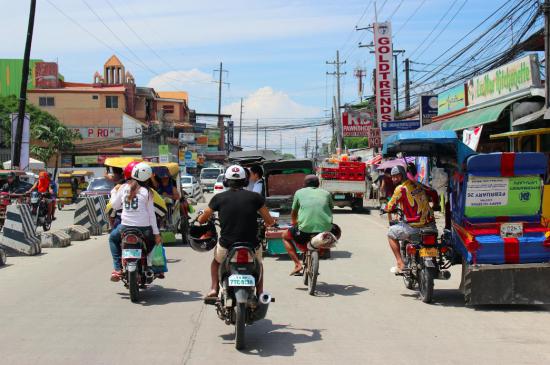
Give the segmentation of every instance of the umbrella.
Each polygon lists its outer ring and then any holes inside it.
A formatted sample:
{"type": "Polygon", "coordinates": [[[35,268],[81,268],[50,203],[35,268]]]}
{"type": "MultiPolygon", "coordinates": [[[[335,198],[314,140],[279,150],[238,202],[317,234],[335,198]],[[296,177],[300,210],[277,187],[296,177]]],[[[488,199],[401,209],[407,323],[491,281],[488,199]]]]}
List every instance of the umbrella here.
{"type": "Polygon", "coordinates": [[[395,166],[402,165],[400,166],[406,167],[406,164],[410,163],[414,163],[415,159],[415,157],[406,157],[406,161],[402,158],[400,158],[392,160],[387,160],[378,165],[377,169],[380,170],[384,170],[388,168],[392,168],[395,166]]]}
{"type": "Polygon", "coordinates": [[[379,154],[378,155],[370,159],[365,163],[368,165],[375,165],[379,164],[382,160],[382,156],[383,155],[379,154]]]}

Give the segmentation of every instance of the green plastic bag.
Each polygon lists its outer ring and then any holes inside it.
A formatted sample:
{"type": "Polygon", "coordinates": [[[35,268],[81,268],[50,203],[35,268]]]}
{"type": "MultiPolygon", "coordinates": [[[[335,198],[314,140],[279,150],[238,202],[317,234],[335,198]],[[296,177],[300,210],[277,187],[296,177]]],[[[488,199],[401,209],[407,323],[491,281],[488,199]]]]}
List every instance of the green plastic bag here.
{"type": "Polygon", "coordinates": [[[188,206],[188,210],[190,214],[195,213],[195,210],[193,206],[189,204],[188,206]]]}
{"type": "Polygon", "coordinates": [[[164,254],[162,245],[155,245],[154,249],[153,247],[151,261],[152,266],[164,267],[166,264],[165,256],[164,254]]]}

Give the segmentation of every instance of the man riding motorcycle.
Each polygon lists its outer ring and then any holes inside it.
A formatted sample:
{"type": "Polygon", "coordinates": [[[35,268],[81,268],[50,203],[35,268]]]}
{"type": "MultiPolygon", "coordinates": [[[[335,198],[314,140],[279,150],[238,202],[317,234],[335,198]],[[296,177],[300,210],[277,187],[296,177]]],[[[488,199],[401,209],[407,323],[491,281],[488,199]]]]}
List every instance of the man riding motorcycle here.
{"type": "MultiPolygon", "coordinates": [[[[230,189],[214,196],[205,210],[198,218],[198,223],[206,224],[214,212],[218,212],[221,229],[220,239],[214,250],[214,258],[211,264],[211,287],[207,297],[217,297],[219,288],[218,273],[220,265],[225,259],[229,250],[235,243],[246,244],[255,249],[256,257],[260,264],[262,260],[262,250],[257,235],[257,214],[259,213],[267,226],[273,226],[275,222],[265,205],[265,198],[258,194],[244,189],[247,184],[245,168],[234,164],[226,170],[224,183],[230,189]]],[[[256,294],[263,293],[263,266],[262,264],[261,275],[256,287],[256,294]]]]}
{"type": "Polygon", "coordinates": [[[39,172],[39,177],[38,181],[34,183],[34,185],[25,193],[29,194],[35,190],[36,190],[40,193],[45,195],[47,200],[48,208],[48,214],[52,219],[54,219],[53,215],[54,203],[52,196],[54,193],[52,188],[50,179],[49,174],[45,171],[39,172]]]}
{"type": "Polygon", "coordinates": [[[7,181],[2,187],[0,191],[4,193],[14,193],[18,190],[20,186],[19,181],[16,176],[14,172],[10,172],[7,177],[7,181]]]}
{"type": "Polygon", "coordinates": [[[436,229],[433,210],[430,204],[431,200],[436,208],[438,204],[437,192],[417,182],[407,178],[407,174],[404,167],[399,165],[392,168],[391,173],[392,181],[396,187],[392,197],[388,203],[386,208],[386,212],[391,213],[398,203],[405,216],[405,222],[400,222],[390,227],[387,234],[390,247],[396,259],[397,265],[391,268],[391,272],[397,275],[402,274],[405,266],[400,250],[399,241],[410,239],[411,236],[419,232],[421,228],[429,227],[436,229]]]}
{"type": "Polygon", "coordinates": [[[295,193],[291,213],[291,221],[292,227],[283,233],[283,241],[286,249],[295,266],[294,270],[289,274],[292,276],[301,274],[303,268],[302,263],[297,255],[296,246],[303,252],[305,252],[307,243],[316,235],[322,232],[331,231],[333,227],[332,220],[332,216],[333,202],[331,194],[326,190],[319,188],[320,183],[318,177],[314,175],[307,175],[304,180],[304,187],[295,193]]]}

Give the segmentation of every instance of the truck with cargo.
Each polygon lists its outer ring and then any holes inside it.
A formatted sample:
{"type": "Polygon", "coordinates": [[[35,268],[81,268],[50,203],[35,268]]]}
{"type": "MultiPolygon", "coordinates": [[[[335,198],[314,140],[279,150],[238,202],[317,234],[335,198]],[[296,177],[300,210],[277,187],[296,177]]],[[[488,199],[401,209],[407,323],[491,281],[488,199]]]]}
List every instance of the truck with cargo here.
{"type": "Polygon", "coordinates": [[[350,207],[354,211],[360,211],[363,207],[363,199],[366,192],[366,163],[355,161],[348,161],[337,159],[328,159],[319,166],[320,187],[328,191],[332,194],[334,205],[338,207],[350,207]]]}

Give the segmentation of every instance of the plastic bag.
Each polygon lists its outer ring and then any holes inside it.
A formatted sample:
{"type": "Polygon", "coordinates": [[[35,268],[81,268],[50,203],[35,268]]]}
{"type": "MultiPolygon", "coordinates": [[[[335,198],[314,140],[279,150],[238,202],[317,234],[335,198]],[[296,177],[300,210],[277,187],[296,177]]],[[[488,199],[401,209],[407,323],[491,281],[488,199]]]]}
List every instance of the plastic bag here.
{"type": "Polygon", "coordinates": [[[167,272],[167,263],[165,251],[164,247],[161,245],[156,245],[153,249],[150,254],[151,260],[151,265],[154,272],[167,272]]]}
{"type": "Polygon", "coordinates": [[[189,214],[191,214],[195,213],[195,209],[192,205],[188,205],[188,210],[189,214]]]}

